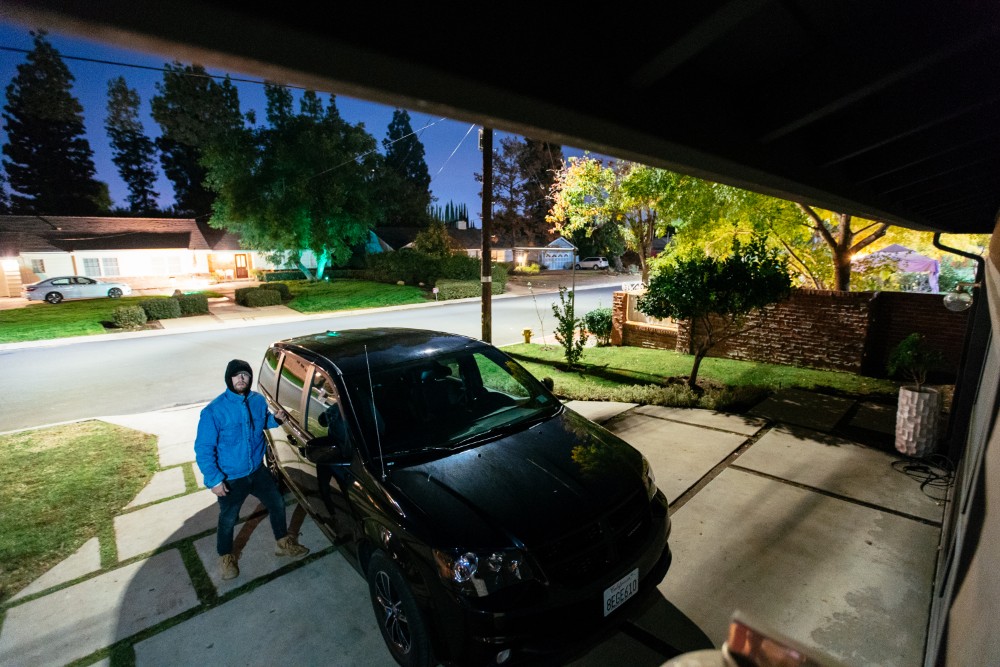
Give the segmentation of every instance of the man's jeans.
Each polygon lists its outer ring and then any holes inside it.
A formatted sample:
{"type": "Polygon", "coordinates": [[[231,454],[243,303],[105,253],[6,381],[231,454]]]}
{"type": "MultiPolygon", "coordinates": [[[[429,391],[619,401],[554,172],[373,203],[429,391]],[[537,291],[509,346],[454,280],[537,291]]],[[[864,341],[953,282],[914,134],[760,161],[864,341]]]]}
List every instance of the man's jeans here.
{"type": "Polygon", "coordinates": [[[287,528],[284,502],[277,485],[267,468],[262,465],[247,477],[225,480],[229,490],[226,495],[217,498],[220,510],[217,537],[217,553],[221,556],[232,552],[235,525],[239,517],[240,509],[249,494],[258,498],[267,510],[275,540],[279,540],[287,535],[287,528]]]}

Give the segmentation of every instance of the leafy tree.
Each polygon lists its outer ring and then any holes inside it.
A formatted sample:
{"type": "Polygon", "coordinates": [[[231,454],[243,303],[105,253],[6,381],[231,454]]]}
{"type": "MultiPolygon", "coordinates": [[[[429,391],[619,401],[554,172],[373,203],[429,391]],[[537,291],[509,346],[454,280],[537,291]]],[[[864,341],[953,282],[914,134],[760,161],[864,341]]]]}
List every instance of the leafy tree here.
{"type": "Polygon", "coordinates": [[[601,160],[585,156],[581,158],[572,158],[556,176],[552,192],[553,204],[548,220],[554,223],[558,229],[576,236],[582,232],[588,239],[597,230],[608,227],[617,231],[620,238],[616,244],[614,237],[605,237],[609,245],[606,254],[616,257],[620,269],[620,256],[623,248],[631,249],[638,256],[643,280],[648,280],[653,238],[661,223],[664,212],[669,212],[674,200],[675,191],[683,177],[677,173],[625,161],[614,161],[606,167],[601,160]]]}
{"type": "Polygon", "coordinates": [[[669,254],[682,257],[692,252],[715,252],[735,234],[748,238],[756,234],[768,236],[772,245],[783,249],[794,272],[801,276],[801,282],[819,289],[849,290],[853,256],[884,236],[889,228],[887,224],[858,219],[846,214],[817,209],[802,203],[783,200],[739,188],[687,178],[675,192],[678,203],[672,225],[676,231],[669,254]]]}
{"type": "Polygon", "coordinates": [[[431,202],[430,177],[426,162],[424,147],[411,125],[409,113],[402,109],[395,109],[382,144],[385,154],[378,169],[378,205],[380,209],[380,225],[418,227],[426,226],[429,219],[427,211],[431,202]]]}
{"type": "Polygon", "coordinates": [[[443,258],[452,255],[455,251],[454,244],[443,222],[434,219],[427,228],[419,232],[413,241],[415,249],[431,257],[443,258]]]}
{"type": "Polygon", "coordinates": [[[557,341],[562,345],[566,362],[570,368],[575,367],[582,356],[586,338],[585,326],[583,320],[575,316],[575,303],[574,292],[563,286],[559,286],[559,304],[552,303],[552,309],[557,322],[554,334],[557,341]]]}
{"type": "Polygon", "coordinates": [[[268,127],[233,129],[206,151],[207,185],[217,196],[210,225],[238,233],[245,247],[262,251],[279,265],[295,262],[310,280],[322,277],[327,265],[343,265],[350,257],[354,247],[367,240],[376,218],[371,202],[372,173],[376,166],[375,139],[360,125],[351,125],[341,118],[332,95],[326,109],[314,91],[305,91],[300,101],[300,113],[294,113],[291,94],[279,85],[266,85],[268,127]],[[318,261],[315,276],[302,262],[302,253],[310,250],[318,261]]]}
{"type": "Polygon", "coordinates": [[[933,349],[921,333],[911,333],[899,343],[892,351],[887,361],[887,370],[891,376],[902,375],[913,382],[918,393],[926,382],[928,373],[943,361],[943,355],[939,350],[933,349]]]}
{"type": "Polygon", "coordinates": [[[86,138],[81,104],[71,93],[73,78],[57,50],[47,41],[45,31],[32,31],[34,46],[6,89],[7,100],[3,115],[9,142],[3,146],[3,164],[9,179],[11,211],[18,214],[91,215],[107,210],[106,187],[96,180],[92,151],[86,138]]]}
{"type": "Polygon", "coordinates": [[[731,254],[721,260],[704,255],[661,262],[651,278],[646,293],[639,297],[637,307],[640,312],[653,317],[690,320],[693,363],[687,386],[697,391],[697,377],[701,361],[714,346],[747,330],[747,315],[755,312],[764,317],[763,307],[789,297],[791,288],[786,259],[774,248],[768,248],[764,237],[757,236],[745,245],[733,237],[731,254]]]}
{"type": "MultiPolygon", "coordinates": [[[[493,186],[493,196],[492,230],[500,240],[507,239],[507,244],[512,247],[522,243],[529,244],[534,242],[530,222],[524,213],[524,194],[523,179],[520,167],[521,157],[525,147],[525,143],[516,137],[501,137],[499,150],[494,149],[492,182],[493,186]]],[[[482,181],[477,173],[477,180],[482,181]]]]}
{"type": "Polygon", "coordinates": [[[211,211],[214,194],[205,186],[206,168],[201,164],[202,155],[214,142],[243,127],[237,91],[227,75],[222,83],[216,83],[201,65],[185,65],[176,62],[166,65],[162,82],[156,84],[157,94],[151,101],[153,119],[160,125],[162,135],[155,140],[164,173],[173,184],[177,212],[186,215],[204,215],[211,211]]]}
{"type": "Polygon", "coordinates": [[[110,139],[114,162],[129,190],[128,208],[132,213],[149,214],[157,211],[159,194],[153,189],[157,176],[155,165],[155,144],[145,134],[139,118],[140,98],[137,91],[128,87],[124,78],[120,76],[108,82],[108,100],[105,127],[110,139]]]}

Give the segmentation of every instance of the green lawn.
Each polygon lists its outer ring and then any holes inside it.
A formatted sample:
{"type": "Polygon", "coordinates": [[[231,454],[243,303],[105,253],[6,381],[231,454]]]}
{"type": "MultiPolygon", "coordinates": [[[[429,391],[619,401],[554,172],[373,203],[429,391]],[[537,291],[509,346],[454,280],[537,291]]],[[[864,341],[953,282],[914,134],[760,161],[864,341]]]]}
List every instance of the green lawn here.
{"type": "Polygon", "coordinates": [[[5,601],[29,583],[74,552],[90,538],[100,536],[102,563],[116,562],[113,519],[149,481],[157,467],[156,436],[95,420],[4,435],[0,435],[0,544],[0,599],[5,601]]]}
{"type": "Polygon", "coordinates": [[[52,339],[100,334],[107,333],[115,329],[106,329],[103,323],[107,323],[112,326],[114,308],[124,305],[134,305],[153,297],[145,296],[131,296],[117,299],[92,299],[67,301],[54,305],[44,302],[32,303],[23,308],[0,310],[0,343],[5,343],[52,339]]]}
{"type": "Polygon", "coordinates": [[[674,352],[633,347],[587,347],[577,370],[567,370],[562,348],[558,345],[518,344],[503,348],[537,377],[552,377],[557,394],[564,398],[580,400],[605,400],[685,407],[700,407],[723,411],[740,412],[755,404],[777,389],[793,387],[818,390],[836,394],[856,396],[889,403],[895,401],[900,383],[846,373],[717,358],[705,358],[701,365],[697,381],[703,393],[692,392],[686,385],[694,357],[674,352]]]}
{"type": "MultiPolygon", "coordinates": [[[[0,343],[8,343],[94,335],[121,331],[113,326],[113,313],[115,308],[122,305],[133,305],[152,298],[166,298],[146,295],[125,297],[118,299],[97,299],[66,301],[56,305],[40,302],[18,309],[0,310],[0,343]]],[[[429,298],[426,290],[413,286],[401,286],[365,281],[340,280],[332,282],[287,281],[293,298],[285,305],[302,313],[316,313],[420,303],[426,302],[429,298]]],[[[220,296],[209,291],[207,296],[220,296]]]]}
{"type": "Polygon", "coordinates": [[[401,305],[427,302],[427,291],[419,287],[406,285],[402,286],[375,282],[354,280],[336,280],[331,282],[287,281],[293,298],[286,305],[294,310],[304,313],[315,313],[401,305]]]}

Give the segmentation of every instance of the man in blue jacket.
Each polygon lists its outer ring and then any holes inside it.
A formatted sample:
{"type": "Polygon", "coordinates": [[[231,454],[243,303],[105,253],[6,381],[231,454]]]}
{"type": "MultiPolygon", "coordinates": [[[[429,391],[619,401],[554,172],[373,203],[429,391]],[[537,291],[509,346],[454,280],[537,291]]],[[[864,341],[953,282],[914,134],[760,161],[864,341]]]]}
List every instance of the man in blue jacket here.
{"type": "Polygon", "coordinates": [[[294,535],[288,534],[284,501],[275,481],[263,463],[265,450],[264,429],[276,428],[286,416],[282,410],[273,416],[268,410],[266,400],[261,394],[251,390],[252,369],[246,361],[234,359],[227,366],[225,376],[227,389],[201,410],[194,447],[197,464],[203,476],[205,485],[216,495],[219,507],[217,550],[222,579],[233,579],[239,574],[236,556],[233,552],[233,537],[240,510],[248,495],[254,495],[266,508],[276,543],[276,555],[298,557],[310,551],[298,543],[294,535]]]}

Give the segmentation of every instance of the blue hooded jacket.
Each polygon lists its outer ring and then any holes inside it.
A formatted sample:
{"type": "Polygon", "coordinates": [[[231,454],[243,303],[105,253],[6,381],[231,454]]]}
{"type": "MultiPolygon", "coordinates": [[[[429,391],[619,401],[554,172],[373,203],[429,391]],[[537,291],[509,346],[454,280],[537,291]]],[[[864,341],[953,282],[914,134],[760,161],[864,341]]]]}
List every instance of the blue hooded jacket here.
{"type": "Polygon", "coordinates": [[[251,474],[263,463],[265,448],[264,429],[276,428],[280,423],[268,410],[266,400],[261,394],[248,390],[246,396],[233,391],[231,377],[242,371],[250,372],[252,385],[253,372],[248,363],[241,360],[232,360],[227,367],[225,380],[228,389],[204,407],[201,412],[194,446],[196,461],[203,476],[205,486],[210,489],[225,480],[242,478],[251,474]]]}

